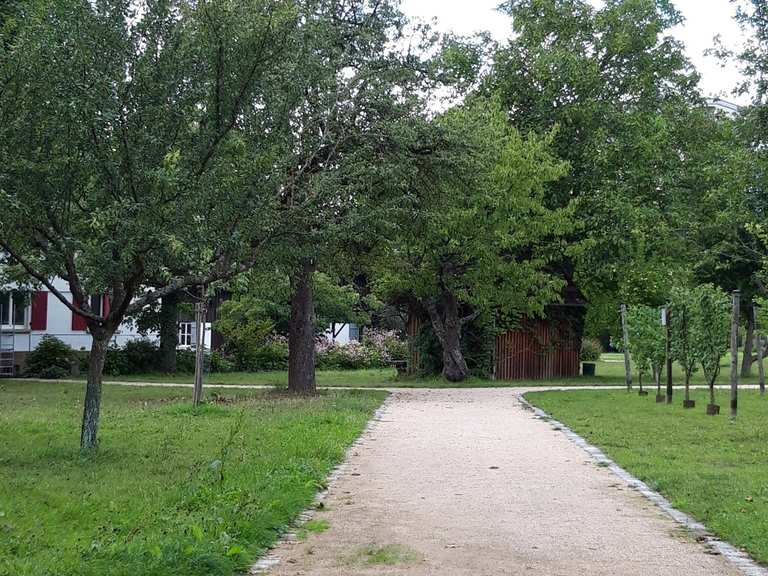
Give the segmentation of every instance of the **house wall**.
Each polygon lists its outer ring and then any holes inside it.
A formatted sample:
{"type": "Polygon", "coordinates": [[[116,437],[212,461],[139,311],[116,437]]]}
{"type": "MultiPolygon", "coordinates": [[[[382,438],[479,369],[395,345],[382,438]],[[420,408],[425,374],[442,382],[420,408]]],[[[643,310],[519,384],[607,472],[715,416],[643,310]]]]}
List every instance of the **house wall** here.
{"type": "Polygon", "coordinates": [[[346,324],[335,324],[330,327],[325,334],[328,339],[340,344],[348,344],[353,340],[359,340],[360,329],[357,325],[348,323],[346,324]]]}
{"type": "MultiPolygon", "coordinates": [[[[2,327],[5,340],[12,339],[14,352],[22,359],[25,353],[35,349],[44,336],[48,335],[57,337],[73,349],[77,351],[89,351],[91,346],[91,336],[86,330],[73,329],[73,312],[53,294],[46,289],[36,291],[47,293],[47,304],[45,329],[35,330],[31,329],[31,302],[26,306],[25,322],[23,328],[2,327]]],[[[112,340],[113,345],[122,346],[132,340],[143,338],[131,323],[123,323],[116,332],[112,340]]],[[[67,282],[58,278],[52,283],[71,303],[72,295],[67,282]]],[[[15,289],[13,285],[3,286],[3,291],[15,289]]],[[[157,339],[156,334],[148,334],[149,339],[157,339]]]]}

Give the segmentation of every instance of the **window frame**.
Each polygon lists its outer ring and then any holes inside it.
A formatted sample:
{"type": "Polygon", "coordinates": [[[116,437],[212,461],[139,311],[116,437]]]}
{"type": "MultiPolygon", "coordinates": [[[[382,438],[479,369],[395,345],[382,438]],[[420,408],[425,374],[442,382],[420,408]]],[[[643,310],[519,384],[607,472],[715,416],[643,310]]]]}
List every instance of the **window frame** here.
{"type": "Polygon", "coordinates": [[[30,315],[31,303],[28,298],[27,294],[18,290],[6,290],[0,292],[0,296],[4,297],[8,296],[8,322],[6,323],[2,317],[2,304],[0,304],[0,325],[3,330],[24,330],[28,329],[30,321],[30,315]],[[23,318],[21,324],[15,323],[18,301],[14,302],[16,298],[20,298],[23,302],[22,312],[23,318]]]}
{"type": "Polygon", "coordinates": [[[194,338],[194,322],[179,322],[178,339],[178,346],[185,348],[189,347],[190,348],[194,347],[195,343],[194,338]]]}

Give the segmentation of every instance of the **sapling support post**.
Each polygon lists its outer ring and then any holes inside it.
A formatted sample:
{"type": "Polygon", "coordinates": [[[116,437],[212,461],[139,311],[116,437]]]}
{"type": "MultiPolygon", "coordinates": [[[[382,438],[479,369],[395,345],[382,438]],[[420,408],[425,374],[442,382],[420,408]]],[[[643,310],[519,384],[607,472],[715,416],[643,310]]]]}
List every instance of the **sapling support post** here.
{"type": "Polygon", "coordinates": [[[753,321],[756,341],[759,382],[760,392],[761,396],[765,396],[766,392],[764,359],[764,340],[760,332],[762,327],[758,326],[758,305],[754,304],[752,309],[753,315],[753,321]]]}
{"type": "Polygon", "coordinates": [[[196,334],[195,374],[194,380],[193,403],[195,407],[201,403],[203,394],[203,377],[204,359],[205,337],[205,323],[206,307],[204,301],[200,301],[195,304],[196,334]]]}
{"type": "Polygon", "coordinates": [[[731,336],[731,371],[730,375],[731,397],[730,401],[731,415],[731,419],[736,419],[738,411],[738,379],[739,375],[738,368],[738,344],[740,311],[740,290],[735,290],[732,294],[731,336]]]}
{"type": "Polygon", "coordinates": [[[623,337],[625,375],[627,391],[631,391],[632,387],[632,381],[631,362],[629,346],[629,330],[627,320],[627,308],[625,304],[622,304],[620,309],[621,313],[621,318],[623,337]]]}
{"type": "Polygon", "coordinates": [[[671,308],[667,307],[665,310],[666,338],[666,389],[666,400],[667,404],[672,404],[673,400],[673,384],[672,373],[673,363],[671,345],[672,340],[671,321],[671,308]]]}

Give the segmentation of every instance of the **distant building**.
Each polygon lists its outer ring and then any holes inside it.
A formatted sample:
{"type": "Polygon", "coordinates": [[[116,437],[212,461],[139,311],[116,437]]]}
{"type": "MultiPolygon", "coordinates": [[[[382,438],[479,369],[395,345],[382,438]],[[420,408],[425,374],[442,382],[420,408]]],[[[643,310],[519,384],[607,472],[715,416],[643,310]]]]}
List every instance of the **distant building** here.
{"type": "Polygon", "coordinates": [[[712,108],[726,113],[731,116],[735,116],[741,113],[742,107],[734,103],[724,100],[720,98],[713,98],[708,100],[708,105],[712,108]]]}

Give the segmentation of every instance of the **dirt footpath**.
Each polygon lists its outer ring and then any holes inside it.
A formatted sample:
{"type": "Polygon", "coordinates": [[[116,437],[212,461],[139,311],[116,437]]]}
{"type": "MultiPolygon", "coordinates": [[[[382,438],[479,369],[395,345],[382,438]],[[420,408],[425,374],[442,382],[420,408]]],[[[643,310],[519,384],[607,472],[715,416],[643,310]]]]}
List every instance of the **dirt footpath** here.
{"type": "Polygon", "coordinates": [[[268,573],[274,576],[405,575],[535,575],[706,576],[739,574],[722,557],[711,554],[644,498],[627,487],[607,469],[599,467],[578,447],[520,405],[516,389],[481,390],[418,390],[397,392],[380,418],[355,451],[343,475],[332,484],[324,509],[309,526],[319,533],[303,531],[300,542],[282,545],[274,552],[282,561],[268,573]]]}

